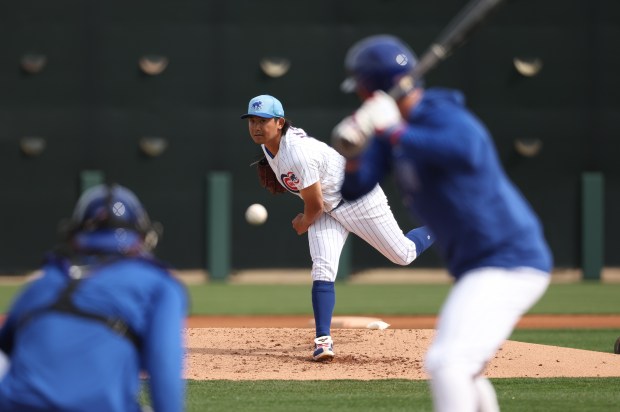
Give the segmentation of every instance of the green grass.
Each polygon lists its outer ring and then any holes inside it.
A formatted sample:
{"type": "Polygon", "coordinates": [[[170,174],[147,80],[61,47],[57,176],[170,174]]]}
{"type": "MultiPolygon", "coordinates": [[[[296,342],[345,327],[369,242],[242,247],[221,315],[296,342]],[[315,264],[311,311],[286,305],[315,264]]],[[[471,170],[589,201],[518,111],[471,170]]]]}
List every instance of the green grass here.
{"type": "Polygon", "coordinates": [[[319,410],[334,411],[368,411],[411,410],[411,406],[423,402],[426,406],[425,410],[431,410],[429,393],[426,382],[403,381],[374,381],[370,382],[358,381],[341,380],[333,381],[188,381],[188,411],[288,411],[315,411],[319,410]]]}
{"type": "Polygon", "coordinates": [[[496,390],[502,412],[565,412],[570,411],[587,412],[618,411],[620,407],[620,392],[617,387],[620,383],[620,378],[586,378],[570,379],[566,378],[532,379],[498,379],[492,380],[496,390]]]}
{"type": "Polygon", "coordinates": [[[565,347],[602,352],[613,353],[614,344],[617,338],[620,337],[620,330],[616,329],[563,329],[559,330],[553,329],[546,329],[540,330],[515,330],[512,334],[509,339],[517,341],[524,342],[565,347]]]}
{"type": "MultiPolygon", "coordinates": [[[[310,285],[231,285],[215,283],[188,287],[192,302],[191,313],[196,314],[229,315],[292,315],[311,314],[310,285]]],[[[355,285],[343,283],[336,286],[336,312],[341,315],[422,315],[437,314],[450,289],[451,285],[421,284],[375,285],[361,284],[355,285]]],[[[541,300],[530,312],[539,314],[620,314],[618,299],[620,295],[620,284],[583,283],[570,284],[552,284],[541,300]]]]}
{"type": "Polygon", "coordinates": [[[618,298],[620,295],[620,283],[605,284],[597,282],[585,281],[580,283],[560,284],[552,284],[544,296],[532,309],[529,313],[544,314],[620,314],[620,306],[618,298]]]}
{"type": "MultiPolygon", "coordinates": [[[[275,412],[328,410],[345,412],[350,411],[433,411],[427,381],[388,380],[370,381],[333,380],[329,381],[188,381],[187,411],[264,411],[275,412]]],[[[586,412],[617,411],[620,404],[620,378],[593,378],[571,379],[562,378],[544,379],[492,379],[503,412],[562,412],[573,411],[586,412]]]]}
{"type": "MultiPolygon", "coordinates": [[[[191,300],[191,313],[198,315],[307,315],[312,313],[310,297],[310,285],[230,285],[223,283],[211,283],[200,285],[193,285],[188,287],[191,300]]],[[[388,284],[380,285],[358,284],[349,284],[342,282],[336,286],[337,301],[336,312],[341,315],[432,315],[437,313],[451,286],[446,284],[388,284]]],[[[620,314],[618,299],[620,295],[620,284],[605,284],[594,282],[583,282],[567,284],[552,284],[547,292],[529,313],[536,314],[620,314]]],[[[0,286],[0,313],[6,312],[15,293],[19,290],[19,286],[0,286]]]]}
{"type": "MultiPolygon", "coordinates": [[[[231,285],[219,283],[188,286],[191,303],[190,314],[197,315],[312,315],[310,285],[231,285]]],[[[337,299],[337,311],[339,315],[370,314],[396,315],[433,314],[437,313],[449,290],[449,285],[360,285],[338,284],[336,289],[337,299]]],[[[15,293],[20,289],[16,286],[0,286],[0,313],[6,312],[15,293]]]]}
{"type": "MultiPolygon", "coordinates": [[[[192,304],[191,313],[196,314],[235,315],[307,315],[312,314],[311,285],[244,285],[208,284],[189,288],[192,304]]],[[[336,309],[339,314],[362,314],[405,315],[414,313],[421,314],[435,314],[448,293],[449,285],[360,285],[338,284],[336,288],[336,309]]]]}

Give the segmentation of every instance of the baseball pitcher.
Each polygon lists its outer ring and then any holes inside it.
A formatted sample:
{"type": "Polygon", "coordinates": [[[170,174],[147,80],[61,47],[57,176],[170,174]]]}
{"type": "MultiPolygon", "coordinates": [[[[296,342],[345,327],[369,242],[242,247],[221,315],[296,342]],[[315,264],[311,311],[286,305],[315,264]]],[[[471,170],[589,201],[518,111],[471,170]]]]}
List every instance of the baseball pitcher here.
{"type": "Polygon", "coordinates": [[[293,126],[285,117],[283,107],[279,100],[269,95],[260,95],[250,100],[247,113],[240,117],[248,121],[249,132],[254,143],[259,144],[279,186],[303,200],[304,210],[292,219],[292,228],[300,235],[307,233],[312,264],[312,303],[316,327],[315,346],[311,357],[318,361],[331,361],[334,356],[333,341],[330,330],[335,301],[334,285],[342,249],[349,233],[354,233],[376,249],[392,262],[401,265],[408,265],[434,242],[431,233],[423,226],[404,234],[395,220],[383,191],[378,184],[362,197],[351,201],[344,200],[340,192],[344,176],[345,159],[330,146],[307,135],[304,130],[293,126]]]}

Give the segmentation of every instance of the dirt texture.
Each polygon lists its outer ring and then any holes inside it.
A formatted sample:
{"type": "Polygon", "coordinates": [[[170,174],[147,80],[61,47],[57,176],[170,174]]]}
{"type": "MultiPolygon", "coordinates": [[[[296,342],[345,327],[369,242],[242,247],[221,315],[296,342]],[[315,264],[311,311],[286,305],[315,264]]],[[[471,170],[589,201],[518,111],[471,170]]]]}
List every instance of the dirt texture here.
{"type": "MultiPolygon", "coordinates": [[[[200,380],[251,380],[274,379],[278,380],[383,379],[428,379],[422,367],[424,355],[434,335],[435,317],[381,317],[390,327],[384,330],[370,330],[365,325],[379,318],[353,317],[335,317],[332,332],[335,344],[336,357],[332,363],[319,363],[312,361],[311,355],[314,330],[312,321],[306,317],[226,317],[188,318],[186,333],[186,378],[200,380]]],[[[506,341],[484,371],[485,375],[492,378],[523,377],[620,377],[620,355],[552,346],[506,341]]],[[[527,316],[520,322],[519,328],[615,328],[620,326],[620,317],[600,316],[527,316]]]]}

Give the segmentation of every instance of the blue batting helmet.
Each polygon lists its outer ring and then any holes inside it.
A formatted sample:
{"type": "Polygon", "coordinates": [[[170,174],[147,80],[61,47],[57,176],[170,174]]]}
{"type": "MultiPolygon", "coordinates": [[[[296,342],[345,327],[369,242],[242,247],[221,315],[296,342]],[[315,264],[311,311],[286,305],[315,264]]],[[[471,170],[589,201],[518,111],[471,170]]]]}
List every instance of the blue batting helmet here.
{"type": "Polygon", "coordinates": [[[352,92],[359,88],[371,93],[377,90],[389,91],[402,76],[410,72],[417,63],[417,57],[409,47],[397,37],[390,35],[375,35],[363,39],[354,44],[347,53],[345,60],[345,69],[350,76],[341,84],[341,89],[346,92],[352,92]]]}

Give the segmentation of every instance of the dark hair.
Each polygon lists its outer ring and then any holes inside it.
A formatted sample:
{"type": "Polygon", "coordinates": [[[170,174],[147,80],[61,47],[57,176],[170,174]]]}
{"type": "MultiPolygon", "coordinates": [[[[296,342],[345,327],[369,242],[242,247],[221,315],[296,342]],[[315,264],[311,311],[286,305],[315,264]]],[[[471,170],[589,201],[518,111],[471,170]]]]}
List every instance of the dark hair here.
{"type": "Polygon", "coordinates": [[[285,122],[282,128],[282,134],[285,135],[289,128],[293,126],[291,121],[286,118],[282,118],[286,121],[285,122]]]}

